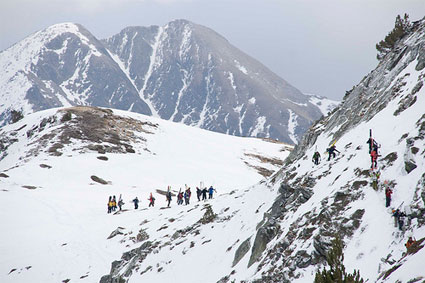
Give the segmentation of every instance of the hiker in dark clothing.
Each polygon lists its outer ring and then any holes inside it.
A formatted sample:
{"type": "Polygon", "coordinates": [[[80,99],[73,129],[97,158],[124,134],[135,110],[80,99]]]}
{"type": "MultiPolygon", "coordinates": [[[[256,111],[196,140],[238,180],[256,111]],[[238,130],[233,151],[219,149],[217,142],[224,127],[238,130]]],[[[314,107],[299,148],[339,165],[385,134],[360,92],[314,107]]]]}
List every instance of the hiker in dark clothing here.
{"type": "Polygon", "coordinates": [[[152,207],[150,206],[154,207],[155,198],[153,196],[151,192],[150,195],[150,196],[148,200],[149,200],[149,207],[152,207]]]}
{"type": "Polygon", "coordinates": [[[112,212],[112,206],[113,208],[112,200],[112,196],[109,196],[109,199],[107,205],[108,210],[107,212],[108,214],[112,212]]]}
{"type": "Polygon", "coordinates": [[[340,153],[336,148],[335,144],[334,146],[333,144],[331,147],[327,149],[327,151],[329,154],[328,161],[330,161],[331,157],[332,155],[334,159],[336,156],[335,151],[339,153],[340,153]]]}
{"type": "Polygon", "coordinates": [[[404,221],[406,214],[403,212],[401,212],[398,218],[399,230],[402,231],[403,231],[404,221]]]}
{"type": "Polygon", "coordinates": [[[200,199],[202,192],[199,188],[200,187],[196,187],[197,198],[199,202],[200,200],[200,199]]]}
{"type": "Polygon", "coordinates": [[[166,199],[168,202],[167,208],[168,207],[170,207],[170,202],[171,204],[172,197],[171,192],[169,187],[168,190],[166,194],[166,199]]]}
{"type": "Polygon", "coordinates": [[[118,202],[118,206],[120,211],[122,210],[122,206],[125,204],[121,198],[120,198],[118,202]]]}
{"type": "Polygon", "coordinates": [[[392,191],[388,186],[385,191],[386,199],[386,207],[389,207],[391,202],[391,197],[392,191]]]}
{"type": "Polygon", "coordinates": [[[375,149],[376,149],[377,154],[378,152],[378,144],[375,139],[374,139],[371,137],[370,137],[367,142],[368,145],[369,143],[369,153],[370,155],[374,148],[375,149]]]}
{"type": "Polygon", "coordinates": [[[212,199],[213,197],[213,192],[216,190],[211,186],[210,185],[209,192],[209,199],[212,199]]]}
{"type": "Polygon", "coordinates": [[[400,214],[401,213],[399,209],[395,209],[397,210],[393,210],[394,223],[394,227],[398,227],[399,218],[400,214]]]}
{"type": "Polygon", "coordinates": [[[207,198],[207,193],[208,191],[206,187],[202,190],[202,200],[206,200],[207,198]]]}
{"type": "Polygon", "coordinates": [[[318,165],[320,161],[321,157],[320,153],[317,151],[316,151],[313,156],[312,159],[312,163],[313,161],[315,165],[318,165]]]}
{"type": "Polygon", "coordinates": [[[186,190],[184,194],[185,205],[188,205],[189,203],[189,194],[187,190],[186,190]]]}
{"type": "Polygon", "coordinates": [[[117,207],[116,196],[114,195],[112,199],[112,211],[115,211],[117,207]]]}
{"type": "Polygon", "coordinates": [[[183,204],[183,193],[180,191],[177,196],[177,204],[179,205],[183,204]]]}
{"type": "Polygon", "coordinates": [[[136,198],[132,200],[134,204],[136,210],[137,208],[138,210],[138,205],[139,201],[137,197],[136,198]]]}

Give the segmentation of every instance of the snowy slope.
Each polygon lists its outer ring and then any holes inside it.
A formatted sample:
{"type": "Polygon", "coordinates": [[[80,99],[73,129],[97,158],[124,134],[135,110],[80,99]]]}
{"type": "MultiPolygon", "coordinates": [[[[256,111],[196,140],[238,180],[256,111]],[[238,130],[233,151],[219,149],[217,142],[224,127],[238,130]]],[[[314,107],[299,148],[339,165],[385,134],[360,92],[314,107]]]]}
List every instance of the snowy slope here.
{"type": "MultiPolygon", "coordinates": [[[[120,258],[122,253],[140,244],[134,238],[142,227],[152,240],[172,235],[173,231],[191,225],[203,216],[202,205],[177,206],[174,198],[171,209],[163,210],[166,199],[155,190],[165,190],[170,184],[174,193],[187,184],[194,191],[201,181],[207,186],[213,185],[217,191],[215,199],[208,202],[214,206],[214,211],[221,210],[224,205],[232,205],[236,209],[244,200],[251,211],[259,200],[270,198],[270,194],[263,194],[261,189],[255,189],[255,199],[234,199],[247,187],[263,179],[260,171],[276,171],[291,147],[284,144],[257,139],[228,136],[133,113],[80,107],[76,108],[46,110],[29,115],[17,123],[6,126],[0,132],[1,148],[7,147],[0,157],[1,189],[3,208],[0,213],[5,233],[0,236],[0,249],[3,255],[0,264],[0,282],[60,282],[67,279],[84,282],[98,282],[101,276],[109,273],[111,262],[120,258]],[[106,204],[108,196],[122,194],[125,204],[123,213],[111,215],[106,214],[106,204]],[[156,208],[147,209],[147,198],[152,191],[157,200],[156,208]],[[109,234],[120,226],[124,234],[108,240],[109,234]],[[102,185],[91,180],[92,175],[108,180],[109,184],[102,185]],[[131,200],[137,196],[141,201],[139,210],[133,210],[131,200]],[[95,132],[103,129],[112,131],[109,135],[102,132],[103,140],[98,140],[95,132]],[[90,124],[90,120],[96,120],[96,129],[85,130],[90,124]],[[72,113],[69,121],[63,117],[68,113],[72,113]],[[107,161],[98,159],[99,156],[107,157],[107,161]],[[158,230],[165,225],[169,225],[167,229],[158,230]]],[[[177,270],[164,268],[162,276],[156,277],[157,272],[147,273],[147,278],[154,277],[156,282],[165,282],[174,275],[179,281],[185,275],[177,271],[185,262],[181,257],[180,248],[188,249],[186,244],[176,249],[172,258],[161,252],[148,259],[151,266],[166,265],[164,257],[172,259],[177,270]]],[[[213,246],[205,244],[199,239],[194,257],[210,254],[213,246]]],[[[200,235],[208,241],[211,228],[207,227],[200,235]]],[[[252,214],[240,214],[241,220],[251,221],[252,214]]],[[[206,265],[223,259],[214,257],[205,261],[206,265]]],[[[221,275],[215,270],[214,274],[203,274],[211,279],[221,275]]],[[[232,240],[224,234],[219,238],[226,237],[228,242],[232,240]]],[[[223,227],[214,236],[221,234],[223,227]]],[[[195,193],[191,199],[195,204],[195,193]]],[[[231,230],[237,233],[237,227],[231,230]]]]}
{"type": "MultiPolygon", "coordinates": [[[[341,104],[330,115],[316,122],[308,131],[301,142],[285,162],[285,166],[270,181],[270,186],[279,193],[272,207],[255,236],[255,242],[267,247],[248,270],[255,270],[254,278],[267,282],[313,282],[316,270],[324,266],[326,254],[334,237],[339,236],[345,244],[345,265],[349,273],[358,268],[362,277],[372,282],[416,282],[425,278],[423,243],[417,247],[420,251],[407,254],[405,244],[409,236],[413,236],[418,240],[425,240],[425,199],[425,186],[425,90],[423,86],[425,74],[425,42],[424,38],[425,20],[414,23],[411,32],[401,39],[392,51],[355,87],[346,96],[341,104]],[[370,168],[371,164],[367,143],[370,128],[373,132],[373,136],[381,145],[378,163],[381,173],[379,190],[375,191],[371,185],[370,168]],[[394,226],[392,211],[398,207],[407,214],[403,232],[394,226]],[[391,207],[385,208],[384,181],[394,190],[391,207]],[[340,154],[328,162],[325,149],[335,142],[340,154]],[[313,165],[311,158],[317,149],[322,155],[322,162],[317,166],[313,165]]],[[[231,279],[250,279],[236,274],[231,279]]]]}

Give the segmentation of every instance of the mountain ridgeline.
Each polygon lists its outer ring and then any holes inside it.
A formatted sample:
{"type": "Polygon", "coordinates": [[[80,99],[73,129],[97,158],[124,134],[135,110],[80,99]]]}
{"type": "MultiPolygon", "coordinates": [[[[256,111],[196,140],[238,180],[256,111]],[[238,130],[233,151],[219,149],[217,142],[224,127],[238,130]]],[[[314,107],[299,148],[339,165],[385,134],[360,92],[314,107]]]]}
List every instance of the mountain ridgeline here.
{"type": "Polygon", "coordinates": [[[5,125],[10,119],[12,109],[26,114],[54,107],[82,105],[105,107],[131,111],[231,135],[243,136],[266,137],[289,143],[297,143],[309,126],[323,114],[320,109],[320,99],[305,95],[257,61],[230,44],[227,40],[209,28],[183,20],[176,20],[162,27],[128,27],[110,38],[99,40],[81,25],[68,23],[54,25],[30,36],[0,53],[0,69],[5,70],[0,76],[0,95],[3,102],[0,106],[0,122],[5,125]]]}

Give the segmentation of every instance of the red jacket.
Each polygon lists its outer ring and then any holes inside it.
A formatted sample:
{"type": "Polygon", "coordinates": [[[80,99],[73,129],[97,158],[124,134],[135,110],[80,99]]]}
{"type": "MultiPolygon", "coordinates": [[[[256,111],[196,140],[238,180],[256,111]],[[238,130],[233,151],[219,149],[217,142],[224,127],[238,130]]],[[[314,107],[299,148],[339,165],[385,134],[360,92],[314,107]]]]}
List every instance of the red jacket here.
{"type": "Polygon", "coordinates": [[[385,192],[385,193],[387,197],[391,197],[392,191],[390,188],[387,188],[385,192]]]}

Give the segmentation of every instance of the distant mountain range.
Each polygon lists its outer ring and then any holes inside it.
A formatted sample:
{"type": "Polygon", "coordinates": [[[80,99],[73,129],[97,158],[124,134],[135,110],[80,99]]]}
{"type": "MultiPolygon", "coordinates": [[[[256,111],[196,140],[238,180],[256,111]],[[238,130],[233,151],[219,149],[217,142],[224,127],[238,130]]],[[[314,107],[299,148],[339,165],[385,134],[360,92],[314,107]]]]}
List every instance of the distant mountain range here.
{"type": "Polygon", "coordinates": [[[12,110],[22,111],[24,115],[37,111],[55,107],[81,105],[105,107],[131,111],[231,135],[273,138],[288,143],[296,143],[312,123],[337,104],[331,100],[330,109],[323,109],[322,105],[329,105],[329,100],[320,97],[305,95],[257,61],[230,44],[227,40],[209,28],[183,20],[176,20],[162,27],[128,27],[108,39],[98,40],[80,24],[65,23],[54,25],[32,35],[0,53],[0,125],[10,122],[12,110]]]}

